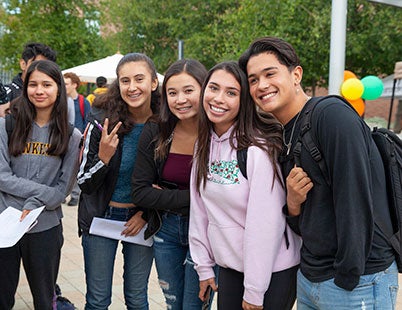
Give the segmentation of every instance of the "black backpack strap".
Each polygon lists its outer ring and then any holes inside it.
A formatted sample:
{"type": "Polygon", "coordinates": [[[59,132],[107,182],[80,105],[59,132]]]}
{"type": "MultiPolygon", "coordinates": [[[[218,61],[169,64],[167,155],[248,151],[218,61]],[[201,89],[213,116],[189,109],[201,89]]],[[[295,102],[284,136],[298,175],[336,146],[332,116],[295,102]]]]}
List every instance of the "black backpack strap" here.
{"type": "Polygon", "coordinates": [[[240,170],[243,176],[247,179],[247,168],[246,170],[247,164],[247,154],[248,148],[244,148],[246,149],[241,149],[237,150],[237,159],[239,167],[240,170]]]}
{"type": "Polygon", "coordinates": [[[331,181],[325,163],[324,159],[321,152],[317,146],[315,142],[315,133],[311,130],[312,126],[312,120],[314,109],[317,105],[317,104],[326,99],[333,98],[340,100],[350,107],[354,111],[357,113],[348,101],[342,97],[337,95],[327,95],[329,96],[317,97],[311,98],[306,104],[301,113],[303,113],[300,119],[301,125],[300,135],[296,143],[293,151],[295,163],[297,166],[301,166],[300,153],[301,155],[301,145],[305,145],[304,146],[318,165],[322,173],[327,184],[331,187],[331,181]]]}
{"type": "Polygon", "coordinates": [[[8,141],[10,141],[11,137],[11,135],[13,131],[15,124],[15,120],[14,116],[10,114],[6,114],[5,117],[6,126],[6,130],[8,138],[8,141]]]}
{"type": "Polygon", "coordinates": [[[316,105],[322,101],[330,96],[324,97],[315,97],[308,100],[303,109],[301,113],[302,113],[300,120],[300,134],[296,142],[293,152],[296,166],[301,167],[301,149],[303,145],[318,165],[322,173],[327,184],[331,186],[331,182],[321,152],[314,141],[312,127],[312,116],[316,105]]]}

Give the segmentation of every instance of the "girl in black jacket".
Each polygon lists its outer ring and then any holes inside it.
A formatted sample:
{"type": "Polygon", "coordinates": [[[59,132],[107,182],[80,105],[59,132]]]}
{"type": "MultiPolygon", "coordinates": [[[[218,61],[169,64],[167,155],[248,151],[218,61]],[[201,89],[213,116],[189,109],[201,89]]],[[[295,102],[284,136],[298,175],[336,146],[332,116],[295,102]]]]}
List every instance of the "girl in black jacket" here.
{"type": "Polygon", "coordinates": [[[194,145],[198,135],[198,110],[201,87],[207,72],[202,64],[194,60],[180,60],[171,65],[166,73],[162,87],[162,102],[159,122],[148,122],[145,126],[138,145],[137,159],[132,179],[133,185],[133,202],[144,208],[157,209],[151,216],[149,226],[154,228],[154,250],[156,266],[160,285],[163,291],[169,309],[200,310],[203,302],[198,298],[199,286],[199,280],[189,253],[188,232],[190,199],[189,188],[191,166],[194,145]]]}

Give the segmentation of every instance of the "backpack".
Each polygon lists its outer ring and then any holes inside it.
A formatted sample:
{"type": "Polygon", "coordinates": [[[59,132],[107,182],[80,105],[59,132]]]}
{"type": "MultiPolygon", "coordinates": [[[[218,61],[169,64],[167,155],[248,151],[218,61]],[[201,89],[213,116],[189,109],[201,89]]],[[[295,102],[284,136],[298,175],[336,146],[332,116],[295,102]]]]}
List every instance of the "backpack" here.
{"type": "Polygon", "coordinates": [[[85,120],[85,113],[84,96],[80,94],[79,93],[78,97],[80,112],[83,120],[85,120]]]}
{"type": "Polygon", "coordinates": [[[247,174],[247,169],[246,171],[247,163],[247,154],[248,148],[244,148],[246,149],[241,149],[237,150],[237,159],[240,171],[245,178],[246,179],[248,179],[247,174]]]}
{"type": "Polygon", "coordinates": [[[5,104],[9,102],[7,94],[7,90],[5,88],[3,84],[0,79],[0,104],[5,104]]]}
{"type": "Polygon", "coordinates": [[[61,290],[58,284],[56,284],[55,289],[54,299],[53,306],[53,310],[75,310],[77,309],[73,303],[68,299],[67,298],[62,296],[61,290]]]}
{"type": "MultiPolygon", "coordinates": [[[[375,128],[371,131],[371,135],[378,149],[382,159],[384,167],[386,179],[386,186],[393,231],[391,236],[387,235],[383,223],[376,222],[379,228],[386,236],[393,248],[399,272],[402,273],[402,257],[401,253],[402,243],[402,141],[396,134],[389,130],[384,128],[375,128]]],[[[325,99],[332,97],[340,100],[349,106],[355,111],[348,101],[341,97],[334,95],[323,97],[316,97],[309,100],[303,109],[299,119],[300,125],[300,134],[296,142],[293,152],[295,164],[300,167],[300,160],[301,146],[303,145],[318,165],[328,185],[331,185],[329,175],[326,169],[323,157],[313,138],[314,134],[311,125],[311,121],[314,109],[318,103],[325,99]]]]}

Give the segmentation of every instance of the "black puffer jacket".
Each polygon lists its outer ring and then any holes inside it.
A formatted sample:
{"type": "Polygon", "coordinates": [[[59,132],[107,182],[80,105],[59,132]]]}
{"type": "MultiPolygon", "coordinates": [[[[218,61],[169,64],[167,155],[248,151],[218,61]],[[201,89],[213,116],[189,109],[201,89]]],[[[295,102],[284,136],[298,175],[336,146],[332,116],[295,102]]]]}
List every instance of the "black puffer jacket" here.
{"type": "Polygon", "coordinates": [[[2,82],[0,80],[0,105],[3,104],[7,103],[9,101],[8,99],[7,92],[2,82]]]}
{"type": "Polygon", "coordinates": [[[23,75],[20,73],[14,77],[11,84],[4,85],[7,91],[8,102],[9,100],[10,102],[21,95],[23,90],[23,81],[21,77],[23,75]]]}
{"type": "MultiPolygon", "coordinates": [[[[189,190],[168,188],[162,180],[162,173],[166,160],[156,160],[154,156],[156,141],[159,136],[159,125],[153,121],[148,121],[145,125],[138,144],[137,151],[137,157],[133,173],[132,182],[133,189],[132,194],[132,200],[136,205],[148,210],[148,215],[149,219],[148,223],[149,233],[156,233],[161,226],[161,222],[159,214],[161,212],[168,211],[184,215],[188,215],[190,206],[190,194],[189,190]],[[151,185],[158,184],[165,189],[156,189],[151,185]]],[[[168,144],[170,148],[171,140],[168,144]]]]}
{"type": "Polygon", "coordinates": [[[79,199],[78,216],[78,227],[80,236],[84,233],[88,233],[93,217],[103,217],[112,196],[114,188],[116,184],[121,159],[122,143],[120,143],[115,154],[111,159],[108,166],[104,165],[98,156],[99,147],[99,143],[101,136],[101,132],[98,127],[94,124],[94,118],[103,124],[103,111],[99,110],[94,110],[88,117],[90,123],[83,146],[83,153],[79,171],[77,176],[78,184],[82,192],[79,199]]]}

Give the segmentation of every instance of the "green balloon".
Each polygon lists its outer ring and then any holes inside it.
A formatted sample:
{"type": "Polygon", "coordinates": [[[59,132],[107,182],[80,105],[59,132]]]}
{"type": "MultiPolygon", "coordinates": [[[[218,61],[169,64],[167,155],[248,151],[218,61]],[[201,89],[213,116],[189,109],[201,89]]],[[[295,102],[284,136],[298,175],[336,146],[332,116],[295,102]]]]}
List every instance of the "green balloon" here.
{"type": "Polygon", "coordinates": [[[383,91],[384,86],[382,80],[376,76],[370,75],[365,77],[360,81],[363,83],[364,87],[364,91],[361,97],[366,100],[374,100],[380,97],[383,91]]]}

